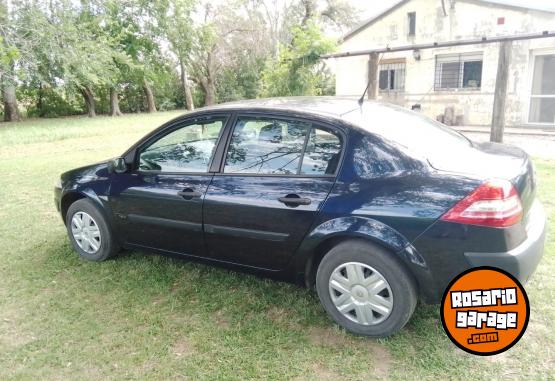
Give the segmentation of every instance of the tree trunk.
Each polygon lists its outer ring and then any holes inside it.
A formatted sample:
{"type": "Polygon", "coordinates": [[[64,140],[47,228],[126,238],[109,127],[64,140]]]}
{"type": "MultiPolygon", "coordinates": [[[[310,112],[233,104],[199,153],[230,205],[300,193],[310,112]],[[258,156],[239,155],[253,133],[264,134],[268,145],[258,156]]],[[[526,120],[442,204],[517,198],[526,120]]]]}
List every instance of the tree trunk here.
{"type": "Polygon", "coordinates": [[[110,87],[110,116],[121,116],[122,114],[119,107],[119,99],[118,97],[119,95],[117,91],[114,87],[110,87]]]}
{"type": "Polygon", "coordinates": [[[315,12],[315,9],[316,5],[314,0],[304,0],[302,1],[302,5],[304,8],[304,13],[303,18],[301,22],[301,25],[303,28],[307,26],[309,19],[310,21],[313,17],[315,12]]]}
{"type": "Polygon", "coordinates": [[[215,104],[216,100],[215,82],[214,73],[212,66],[212,53],[208,53],[207,58],[207,74],[206,78],[202,80],[202,85],[204,89],[205,93],[205,106],[209,106],[215,104]]]}
{"type": "Polygon", "coordinates": [[[88,116],[91,117],[95,117],[96,115],[95,106],[95,102],[94,97],[92,92],[88,86],[84,86],[80,88],[80,90],[84,98],[88,116]]]}
{"type": "Polygon", "coordinates": [[[188,83],[188,81],[186,69],[182,59],[179,60],[180,65],[181,75],[181,82],[183,87],[185,98],[186,109],[190,111],[194,110],[194,104],[190,87],[188,83]]]}
{"type": "Polygon", "coordinates": [[[15,121],[19,121],[21,120],[18,108],[16,96],[16,86],[6,81],[8,83],[4,83],[3,90],[4,115],[4,121],[8,122],[15,121]]]}
{"type": "Polygon", "coordinates": [[[214,84],[209,77],[205,79],[202,79],[201,83],[203,87],[203,89],[205,93],[205,101],[204,105],[209,106],[215,104],[215,89],[214,84]]]}
{"type": "Polygon", "coordinates": [[[43,87],[42,83],[39,84],[38,93],[37,108],[39,118],[44,116],[43,103],[43,87]]]}
{"type": "Polygon", "coordinates": [[[147,106],[147,111],[148,113],[152,113],[157,111],[155,104],[154,96],[152,90],[150,86],[145,79],[143,83],[143,89],[145,94],[147,106]]]}

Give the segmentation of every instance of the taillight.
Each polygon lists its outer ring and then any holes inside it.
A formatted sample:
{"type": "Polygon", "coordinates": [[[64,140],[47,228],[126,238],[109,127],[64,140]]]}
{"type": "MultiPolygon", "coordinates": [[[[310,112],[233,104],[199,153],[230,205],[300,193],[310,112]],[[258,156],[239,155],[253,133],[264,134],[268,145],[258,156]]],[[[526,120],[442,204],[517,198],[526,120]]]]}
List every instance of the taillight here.
{"type": "Polygon", "coordinates": [[[505,227],[513,225],[517,223],[521,220],[523,211],[520,199],[518,193],[514,187],[508,180],[490,180],[480,186],[467,196],[441,217],[442,220],[452,222],[493,227],[505,227]]]}

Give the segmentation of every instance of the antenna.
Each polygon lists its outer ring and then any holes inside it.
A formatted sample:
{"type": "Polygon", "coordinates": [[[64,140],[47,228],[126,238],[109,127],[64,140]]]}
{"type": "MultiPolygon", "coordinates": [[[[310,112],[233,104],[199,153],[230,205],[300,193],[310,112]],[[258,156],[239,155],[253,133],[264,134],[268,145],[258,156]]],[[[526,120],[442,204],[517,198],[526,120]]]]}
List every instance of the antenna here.
{"type": "Polygon", "coordinates": [[[359,107],[360,105],[361,107],[364,101],[365,96],[370,86],[370,84],[371,80],[369,79],[368,83],[362,95],[358,100],[359,107]]]}

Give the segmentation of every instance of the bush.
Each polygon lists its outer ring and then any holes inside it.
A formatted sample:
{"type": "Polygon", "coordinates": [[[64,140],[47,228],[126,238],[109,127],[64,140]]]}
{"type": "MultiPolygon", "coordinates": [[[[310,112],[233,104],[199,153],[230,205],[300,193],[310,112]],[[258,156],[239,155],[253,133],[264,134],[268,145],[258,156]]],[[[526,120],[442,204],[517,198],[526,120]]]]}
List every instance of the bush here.
{"type": "Polygon", "coordinates": [[[27,117],[35,117],[54,118],[63,116],[83,114],[84,110],[84,103],[80,96],[64,90],[50,87],[44,87],[41,89],[37,87],[23,86],[18,87],[18,99],[20,107],[24,107],[27,111],[27,117]]]}

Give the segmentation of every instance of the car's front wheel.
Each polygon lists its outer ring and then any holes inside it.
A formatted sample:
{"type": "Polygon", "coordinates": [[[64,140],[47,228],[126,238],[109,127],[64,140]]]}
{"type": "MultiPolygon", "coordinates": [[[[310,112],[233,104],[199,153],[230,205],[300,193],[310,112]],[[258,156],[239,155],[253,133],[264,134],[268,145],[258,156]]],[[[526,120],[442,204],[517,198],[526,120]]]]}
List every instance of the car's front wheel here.
{"type": "Polygon", "coordinates": [[[391,335],[399,330],[408,322],[415,308],[417,300],[416,286],[413,279],[396,259],[386,250],[378,246],[361,241],[346,241],[334,247],[324,256],[318,268],[316,279],[316,288],[320,299],[327,313],[340,325],[353,333],[374,337],[383,337],[391,335]]]}
{"type": "Polygon", "coordinates": [[[114,240],[112,232],[104,216],[94,203],[87,199],[80,199],[69,206],[66,218],[66,225],[70,240],[74,248],[83,259],[94,261],[102,261],[110,257],[118,251],[118,247],[114,240]]]}

